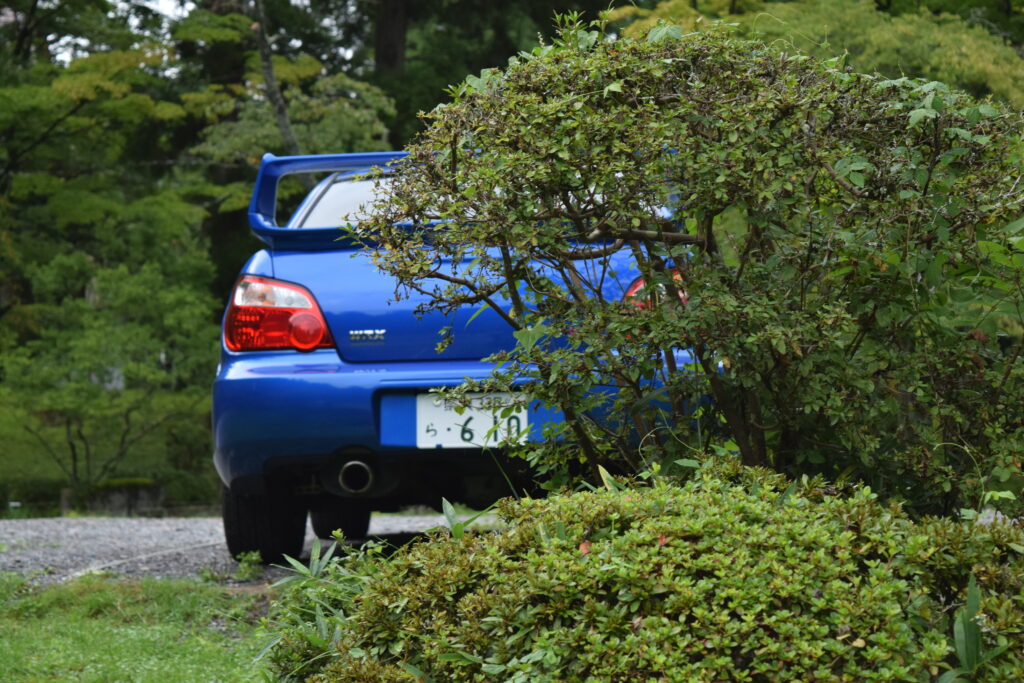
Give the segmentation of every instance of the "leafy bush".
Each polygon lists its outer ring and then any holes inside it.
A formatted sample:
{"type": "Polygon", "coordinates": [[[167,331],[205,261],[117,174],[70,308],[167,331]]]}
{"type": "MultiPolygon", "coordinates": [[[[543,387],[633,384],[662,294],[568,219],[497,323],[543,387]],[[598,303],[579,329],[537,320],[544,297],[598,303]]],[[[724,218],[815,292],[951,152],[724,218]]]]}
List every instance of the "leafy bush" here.
{"type": "Polygon", "coordinates": [[[10,502],[20,503],[17,514],[46,516],[60,514],[61,489],[67,486],[66,482],[60,479],[27,477],[0,483],[0,502],[2,506],[0,510],[0,516],[13,512],[9,507],[10,502]]]}
{"type": "Polygon", "coordinates": [[[682,486],[658,481],[650,488],[553,496],[545,500],[505,501],[499,512],[509,526],[505,531],[456,539],[442,536],[404,549],[388,561],[338,563],[326,568],[323,580],[289,596],[278,608],[283,637],[270,658],[279,676],[299,672],[318,681],[487,680],[925,680],[957,665],[950,616],[974,572],[983,593],[977,646],[980,652],[1009,647],[979,672],[994,680],[1018,680],[1024,673],[1021,590],[1024,585],[1024,532],[1018,527],[941,521],[912,522],[895,505],[880,505],[869,490],[861,487],[844,498],[816,479],[789,486],[779,475],[728,466],[706,470],[682,486]]]}
{"type": "Polygon", "coordinates": [[[691,0],[668,0],[658,3],[653,11],[626,4],[612,12],[615,20],[637,19],[623,30],[629,35],[639,35],[664,20],[695,31],[710,24],[715,18],[738,24],[739,30],[781,50],[792,51],[828,58],[841,54],[858,72],[877,73],[893,78],[907,75],[942,81],[976,95],[991,95],[1018,108],[1024,105],[1024,64],[1014,46],[1023,36],[1009,37],[1024,24],[995,9],[996,2],[951,0],[897,3],[856,0],[804,0],[786,2],[747,0],[723,2],[701,1],[699,12],[691,0]]]}
{"type": "Polygon", "coordinates": [[[504,71],[489,70],[453,89],[453,101],[428,115],[429,128],[399,164],[370,225],[361,226],[375,262],[408,289],[427,294],[427,309],[490,306],[516,331],[517,349],[493,356],[498,370],[480,389],[507,390],[527,383],[531,396],[561,409],[567,420],[548,427],[546,444],[522,446],[519,453],[556,479],[581,459],[593,481],[598,465],[632,471],[714,445],[738,448],[745,464],[797,473],[854,474],[883,495],[904,499],[920,514],[978,507],[987,491],[1019,488],[1024,431],[1024,256],[1022,116],[931,82],[860,75],[801,55],[787,55],[715,30],[684,36],[678,27],[658,26],[644,40],[614,39],[601,28],[567,22],[556,42],[515,58],[504,71]],[[626,266],[637,268],[644,280],[635,305],[623,305],[626,266]]]}
{"type": "Polygon", "coordinates": [[[212,467],[207,467],[205,471],[186,471],[175,469],[170,469],[159,472],[157,479],[164,487],[166,504],[170,507],[193,505],[213,505],[220,501],[221,483],[212,467]]]}

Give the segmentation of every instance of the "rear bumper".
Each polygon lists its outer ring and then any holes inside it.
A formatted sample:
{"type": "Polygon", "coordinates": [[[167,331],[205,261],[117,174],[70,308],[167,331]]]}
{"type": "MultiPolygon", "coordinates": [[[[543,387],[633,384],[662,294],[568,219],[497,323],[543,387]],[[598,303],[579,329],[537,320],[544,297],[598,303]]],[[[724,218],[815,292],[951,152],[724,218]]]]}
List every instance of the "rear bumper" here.
{"type": "MultiPolygon", "coordinates": [[[[224,353],[213,388],[214,463],[224,484],[243,493],[260,493],[271,482],[308,475],[330,491],[332,472],[349,459],[367,460],[377,471],[374,488],[365,494],[370,497],[399,496],[406,481],[432,473],[468,475],[494,468],[494,459],[476,450],[417,450],[415,442],[415,400],[409,398],[433,388],[459,385],[465,378],[478,379],[486,377],[493,366],[477,361],[446,361],[357,364],[343,362],[333,349],[301,354],[290,352],[224,353]]],[[[537,438],[539,424],[557,415],[537,404],[531,406],[531,438],[537,438]]]]}

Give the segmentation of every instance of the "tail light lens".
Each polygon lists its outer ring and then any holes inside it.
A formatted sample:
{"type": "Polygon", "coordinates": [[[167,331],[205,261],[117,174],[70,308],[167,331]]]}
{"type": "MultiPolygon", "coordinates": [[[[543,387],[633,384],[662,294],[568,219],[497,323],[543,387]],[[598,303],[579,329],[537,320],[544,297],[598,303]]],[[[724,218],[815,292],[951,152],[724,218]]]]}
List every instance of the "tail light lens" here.
{"type": "Polygon", "coordinates": [[[225,318],[223,334],[225,346],[232,351],[248,351],[282,349],[292,349],[303,351],[332,347],[333,343],[323,315],[310,292],[301,286],[263,277],[245,275],[237,282],[225,318]]]}
{"type": "MultiPolygon", "coordinates": [[[[641,278],[637,278],[627,289],[623,297],[623,301],[630,304],[636,308],[645,310],[649,310],[652,306],[650,295],[645,292],[646,282],[641,278]]],[[[674,279],[677,283],[682,283],[682,278],[677,269],[673,269],[669,271],[674,279]]],[[[680,288],[679,293],[679,299],[684,305],[688,300],[688,294],[680,288]]],[[[658,286],[660,292],[663,298],[665,293],[663,286],[658,286]]]]}

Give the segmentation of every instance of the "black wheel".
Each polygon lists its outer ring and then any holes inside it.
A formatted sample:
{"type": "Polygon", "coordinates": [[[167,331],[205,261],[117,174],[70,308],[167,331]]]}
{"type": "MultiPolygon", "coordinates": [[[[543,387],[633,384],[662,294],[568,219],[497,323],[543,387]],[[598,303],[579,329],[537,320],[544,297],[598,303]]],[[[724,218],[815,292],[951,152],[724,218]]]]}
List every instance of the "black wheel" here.
{"type": "Polygon", "coordinates": [[[222,514],[227,547],[233,558],[244,552],[258,551],[264,563],[281,562],[285,554],[298,559],[302,553],[305,534],[306,511],[304,505],[293,497],[269,495],[245,496],[235,494],[224,486],[222,501],[222,514]]]}
{"type": "Polygon", "coordinates": [[[371,514],[369,507],[360,502],[338,498],[321,502],[310,511],[311,523],[314,531],[318,537],[325,539],[331,538],[334,531],[340,529],[346,538],[365,538],[368,531],[371,514]]]}

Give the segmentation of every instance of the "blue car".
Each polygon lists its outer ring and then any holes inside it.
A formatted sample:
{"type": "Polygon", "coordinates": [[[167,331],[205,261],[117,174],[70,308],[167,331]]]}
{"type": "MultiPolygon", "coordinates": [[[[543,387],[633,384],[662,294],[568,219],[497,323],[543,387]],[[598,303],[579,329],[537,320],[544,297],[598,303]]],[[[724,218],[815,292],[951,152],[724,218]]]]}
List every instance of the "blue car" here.
{"type": "MultiPolygon", "coordinates": [[[[461,310],[452,315],[414,313],[421,300],[414,296],[395,298],[396,281],[379,271],[338,226],[358,219],[359,208],[374,198],[374,184],[363,174],[401,159],[401,152],[378,153],[263,158],[249,210],[251,229],[267,246],[250,257],[237,280],[223,319],[221,360],[213,388],[214,461],[223,485],[223,517],[227,545],[232,555],[257,550],[266,562],[301,553],[307,515],[321,538],[339,529],[349,538],[365,537],[372,511],[387,511],[418,503],[437,507],[443,497],[481,508],[532,483],[524,461],[505,458],[499,443],[540,438],[541,425],[561,416],[535,401],[514,410],[499,410],[511,397],[480,394],[469,409],[458,411],[430,391],[488,376],[492,367],[481,359],[516,344],[509,325],[493,311],[461,310]],[[283,176],[302,173],[326,174],[286,221],[277,222],[278,184],[283,176]],[[438,353],[439,331],[447,326],[456,331],[453,342],[438,353]]],[[[635,296],[640,284],[624,253],[608,298],[635,296]]]]}
{"type": "Polygon", "coordinates": [[[263,158],[249,211],[251,229],[267,246],[249,259],[237,280],[223,319],[221,360],[213,388],[214,463],[223,483],[223,516],[227,545],[232,555],[257,550],[266,562],[301,553],[307,513],[317,534],[325,538],[337,529],[354,538],[366,536],[371,513],[414,504],[438,505],[442,497],[483,507],[530,480],[523,464],[507,460],[494,446],[500,437],[534,438],[551,413],[534,404],[499,419],[493,407],[502,397],[479,397],[479,404],[460,414],[429,391],[487,375],[491,367],[480,359],[515,344],[510,328],[494,312],[483,312],[466,325],[474,311],[461,311],[453,316],[413,315],[418,299],[395,300],[395,281],[379,272],[337,228],[373,196],[373,182],[358,177],[372,167],[383,167],[402,153],[366,154],[263,158]],[[285,174],[329,172],[281,226],[275,216],[278,183],[285,174]],[[450,324],[460,331],[451,345],[438,354],[439,329],[450,324]]]}

